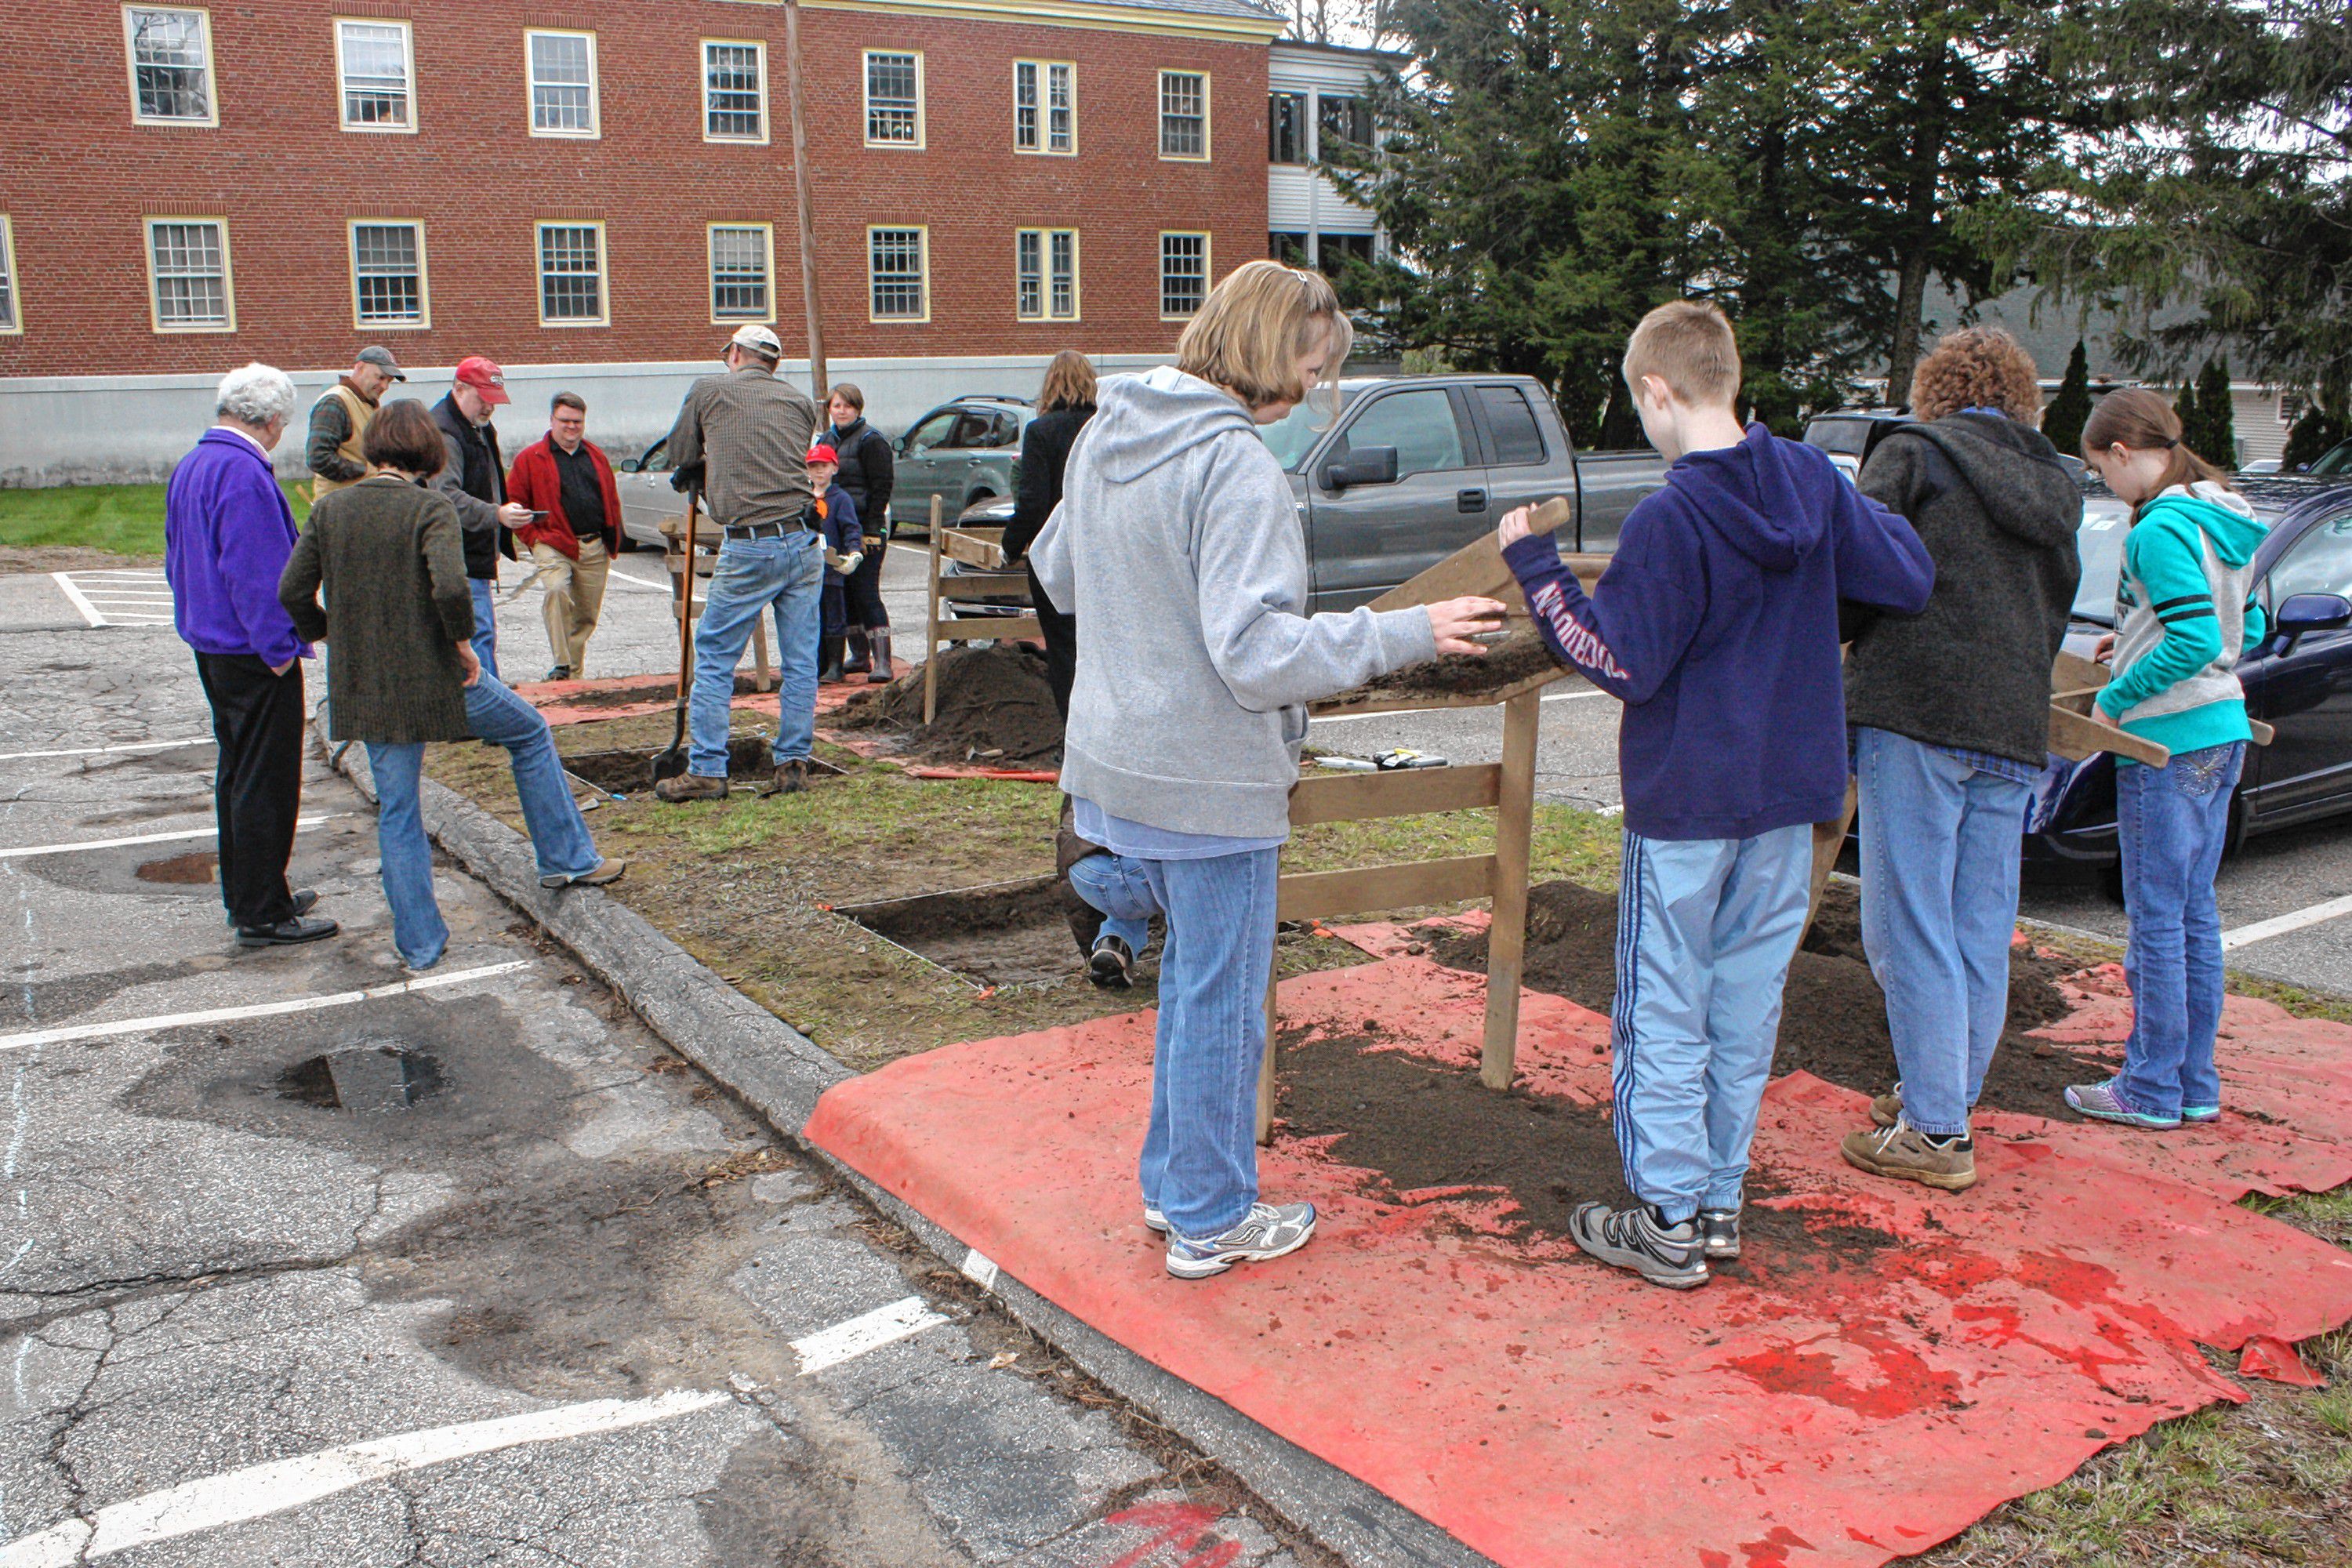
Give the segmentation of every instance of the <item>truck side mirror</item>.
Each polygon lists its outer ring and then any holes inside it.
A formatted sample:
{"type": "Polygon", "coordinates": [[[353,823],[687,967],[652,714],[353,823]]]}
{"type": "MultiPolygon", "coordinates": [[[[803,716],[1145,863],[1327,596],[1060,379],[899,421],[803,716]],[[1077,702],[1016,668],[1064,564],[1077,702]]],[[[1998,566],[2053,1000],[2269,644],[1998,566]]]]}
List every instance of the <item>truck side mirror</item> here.
{"type": "Polygon", "coordinates": [[[1341,492],[1354,485],[1394,483],[1399,476],[1398,450],[1392,446],[1368,446],[1352,448],[1345,458],[1326,466],[1325,487],[1333,492],[1341,492]]]}

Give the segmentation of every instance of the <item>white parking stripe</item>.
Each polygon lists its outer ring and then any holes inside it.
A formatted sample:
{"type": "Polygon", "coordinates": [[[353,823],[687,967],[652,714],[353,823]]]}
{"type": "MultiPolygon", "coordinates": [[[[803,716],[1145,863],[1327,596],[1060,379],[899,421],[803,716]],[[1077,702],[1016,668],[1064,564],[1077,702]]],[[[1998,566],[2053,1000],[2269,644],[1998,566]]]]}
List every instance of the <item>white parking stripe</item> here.
{"type": "Polygon", "coordinates": [[[2352,914],[2352,895],[2325,901],[2293,912],[2221,932],[2221,945],[2225,952],[2352,914]]]}
{"type": "Polygon", "coordinates": [[[346,1445],[199,1479],[110,1505],[24,1536],[0,1548],[0,1568],[63,1568],[201,1531],[278,1513],[392,1476],[509,1448],[619,1431],[668,1420],[728,1403],[732,1396],[723,1393],[677,1391],[638,1401],[595,1400],[520,1415],[461,1424],[346,1445]]]}
{"type": "Polygon", "coordinates": [[[529,960],[514,960],[467,970],[428,973],[372,988],[271,1003],[58,1027],[0,1037],[0,1052],[54,1043],[121,1037],[192,1026],[230,1022],[342,1006],[496,976],[528,967],[529,960]]]}
{"type": "MultiPolygon", "coordinates": [[[[0,847],[0,859],[28,858],[79,851],[125,847],[213,837],[216,835],[216,826],[199,829],[123,837],[89,841],[65,842],[18,847],[0,847]]],[[[299,817],[295,825],[297,832],[310,827],[323,821],[352,815],[347,813],[331,813],[314,816],[299,817]]]]}
{"type": "Polygon", "coordinates": [[[68,573],[58,572],[51,574],[61,591],[79,612],[83,615],[90,627],[106,625],[106,619],[91,604],[68,573]]]}
{"type": "Polygon", "coordinates": [[[948,1321],[945,1317],[928,1309],[921,1298],[911,1296],[790,1342],[800,1358],[800,1371],[805,1375],[835,1366],[948,1321]]]}
{"type": "Polygon", "coordinates": [[[30,759],[101,754],[180,748],[184,746],[215,744],[215,737],[209,735],[197,735],[176,740],[146,742],[92,747],[29,751],[0,753],[0,762],[30,759]]]}
{"type": "Polygon", "coordinates": [[[608,572],[608,581],[616,581],[629,586],[669,595],[674,592],[667,582],[649,582],[614,568],[608,572]]]}

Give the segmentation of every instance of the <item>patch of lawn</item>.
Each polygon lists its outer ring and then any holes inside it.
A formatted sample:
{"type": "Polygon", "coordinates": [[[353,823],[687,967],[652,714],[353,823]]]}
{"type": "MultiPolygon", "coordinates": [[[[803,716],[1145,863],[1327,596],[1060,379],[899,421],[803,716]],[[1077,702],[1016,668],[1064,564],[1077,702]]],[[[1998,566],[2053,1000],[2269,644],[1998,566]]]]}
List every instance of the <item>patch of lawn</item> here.
{"type": "MultiPolygon", "coordinates": [[[[160,557],[163,552],[164,485],[158,483],[53,487],[46,489],[0,489],[0,546],[26,549],[47,547],[79,547],[134,557],[160,557]]],[[[298,525],[308,517],[308,480],[278,480],[292,504],[298,525]]]]}

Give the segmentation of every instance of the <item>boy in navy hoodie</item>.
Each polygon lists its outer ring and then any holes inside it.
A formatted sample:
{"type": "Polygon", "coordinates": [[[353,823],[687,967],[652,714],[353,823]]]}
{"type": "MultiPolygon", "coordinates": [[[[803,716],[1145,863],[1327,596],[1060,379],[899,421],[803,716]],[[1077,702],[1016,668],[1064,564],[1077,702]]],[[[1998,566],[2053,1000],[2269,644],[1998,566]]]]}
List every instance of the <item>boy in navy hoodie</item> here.
{"type": "Polygon", "coordinates": [[[845,680],[846,584],[864,559],[859,521],[853,498],[837,481],[838,456],[834,447],[820,441],[812,447],[806,458],[813,496],[807,525],[823,538],[826,564],[820,602],[819,680],[821,684],[845,680]]]}
{"type": "Polygon", "coordinates": [[[1547,535],[1529,535],[1526,508],[1504,518],[1498,539],[1553,656],[1624,702],[1620,741],[1624,818],[1612,1029],[1614,1123],[1634,1209],[1580,1204],[1570,1230],[1585,1252],[1671,1289],[1705,1284],[1708,1258],[1737,1258],[1742,1184],[1777,1038],[1784,981],[1809,906],[1811,824],[1840,817],[1849,776],[1837,630],[1841,597],[1904,615],[1922,611],[1933,584],[1933,563],[1907,521],[1856,491],[1821,452],[1737,420],[1740,365],[1730,323],[1713,305],[1684,300],[1653,310],[1632,335],[1622,369],[1648,438],[1670,461],[1666,485],[1629,514],[1612,563],[1587,598],[1547,535]]]}

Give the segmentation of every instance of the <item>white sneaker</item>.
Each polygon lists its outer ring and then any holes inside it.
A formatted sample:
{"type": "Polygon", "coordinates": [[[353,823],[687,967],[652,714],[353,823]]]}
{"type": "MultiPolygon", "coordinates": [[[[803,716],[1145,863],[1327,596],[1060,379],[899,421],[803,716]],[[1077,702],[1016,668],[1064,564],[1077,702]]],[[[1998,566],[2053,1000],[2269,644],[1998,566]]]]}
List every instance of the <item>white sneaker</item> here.
{"type": "Polygon", "coordinates": [[[1271,1205],[1260,1202],[1239,1223],[1215,1237],[1193,1240],[1170,1230],[1164,1264],[1168,1274],[1180,1279],[1197,1279],[1224,1271],[1236,1262],[1272,1260],[1297,1250],[1313,1237],[1317,1213],[1310,1204],[1271,1205]]]}

